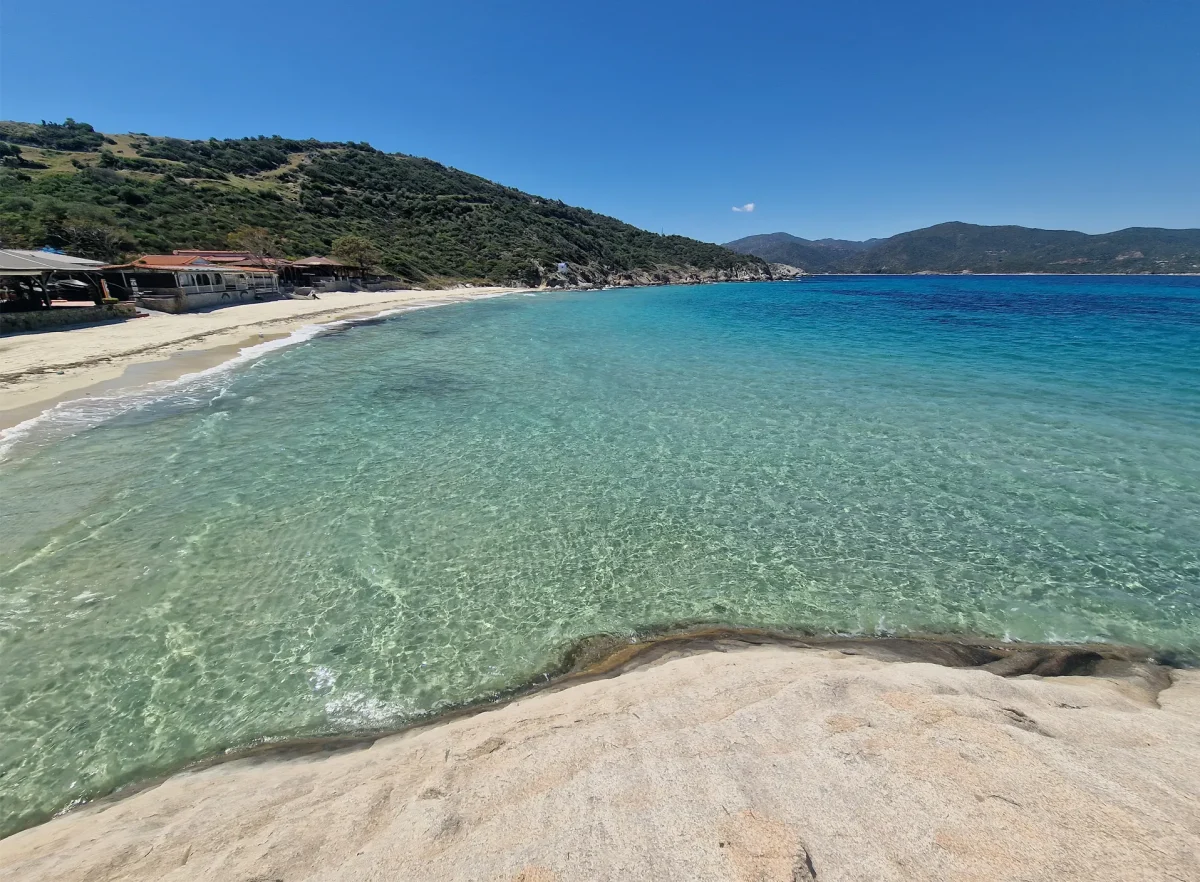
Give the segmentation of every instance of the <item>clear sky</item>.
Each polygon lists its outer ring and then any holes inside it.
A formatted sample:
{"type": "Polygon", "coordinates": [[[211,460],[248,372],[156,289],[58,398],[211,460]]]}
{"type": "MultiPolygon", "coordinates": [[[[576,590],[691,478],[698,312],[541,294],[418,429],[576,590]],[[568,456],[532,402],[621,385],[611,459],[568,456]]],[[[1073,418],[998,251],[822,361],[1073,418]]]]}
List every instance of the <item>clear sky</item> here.
{"type": "Polygon", "coordinates": [[[540,2],[229,0],[183,3],[164,0],[0,0],[0,117],[24,120],[76,118],[109,132],[133,131],[197,138],[267,134],[369,142],[380,149],[422,155],[528,191],[611,214],[640,226],[717,241],[778,229],[807,237],[867,238],[949,220],[1105,231],[1130,226],[1200,227],[1200,3],[1195,0],[956,0],[790,0],[786,2],[638,0],[540,2]]]}

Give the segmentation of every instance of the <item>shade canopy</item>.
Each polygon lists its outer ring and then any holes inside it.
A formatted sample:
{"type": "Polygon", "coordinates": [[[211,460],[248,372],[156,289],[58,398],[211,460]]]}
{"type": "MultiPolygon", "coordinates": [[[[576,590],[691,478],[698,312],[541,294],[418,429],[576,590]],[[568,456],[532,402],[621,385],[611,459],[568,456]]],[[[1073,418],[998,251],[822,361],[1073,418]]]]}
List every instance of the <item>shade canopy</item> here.
{"type": "Polygon", "coordinates": [[[0,275],[15,276],[39,276],[47,272],[82,271],[90,270],[101,267],[104,262],[46,251],[10,250],[0,249],[0,275]]]}

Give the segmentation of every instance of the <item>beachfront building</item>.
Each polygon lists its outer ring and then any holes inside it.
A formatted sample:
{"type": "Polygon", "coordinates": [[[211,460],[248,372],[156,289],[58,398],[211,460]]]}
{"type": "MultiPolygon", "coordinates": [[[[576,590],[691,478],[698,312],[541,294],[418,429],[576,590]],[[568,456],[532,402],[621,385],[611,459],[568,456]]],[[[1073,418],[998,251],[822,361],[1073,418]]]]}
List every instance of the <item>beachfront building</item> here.
{"type": "Polygon", "coordinates": [[[68,255],[53,251],[0,250],[0,335],[48,330],[75,325],[122,320],[137,316],[133,303],[119,303],[106,295],[102,281],[102,262],[68,255]]]}
{"type": "Polygon", "coordinates": [[[320,256],[310,256],[290,263],[290,269],[297,285],[319,287],[356,278],[361,275],[355,268],[328,257],[320,256]]]}
{"type": "Polygon", "coordinates": [[[110,291],[122,299],[130,299],[147,308],[165,312],[178,313],[200,308],[275,297],[281,293],[278,273],[273,269],[241,263],[214,261],[202,256],[175,253],[170,255],[145,255],[127,264],[104,266],[102,273],[110,291]]]}
{"type": "Polygon", "coordinates": [[[103,298],[98,271],[103,262],[64,254],[54,251],[0,250],[0,311],[26,311],[50,308],[54,299],[74,301],[93,301],[98,305],[103,298]]]}
{"type": "Polygon", "coordinates": [[[281,283],[287,285],[320,288],[357,278],[361,275],[357,269],[327,256],[309,256],[296,261],[258,255],[249,252],[194,249],[178,249],[171,252],[177,256],[188,258],[201,258],[215,264],[262,267],[273,270],[278,274],[281,283]]]}

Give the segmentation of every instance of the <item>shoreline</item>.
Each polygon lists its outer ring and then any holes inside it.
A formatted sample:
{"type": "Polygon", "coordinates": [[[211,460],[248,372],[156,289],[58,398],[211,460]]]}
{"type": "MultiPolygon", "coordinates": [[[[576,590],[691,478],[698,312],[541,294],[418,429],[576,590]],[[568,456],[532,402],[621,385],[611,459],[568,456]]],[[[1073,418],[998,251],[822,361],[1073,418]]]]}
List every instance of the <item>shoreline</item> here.
{"type": "MultiPolygon", "coordinates": [[[[316,301],[276,300],[234,305],[179,315],[156,313],[122,322],[0,336],[0,435],[61,404],[103,393],[124,393],[155,382],[169,381],[225,363],[245,348],[284,337],[308,325],[371,318],[390,309],[424,308],[540,289],[497,287],[459,287],[433,290],[404,289],[382,292],[329,292],[316,301]],[[142,337],[146,322],[153,322],[153,332],[142,337]]],[[[794,278],[756,280],[772,282],[841,277],[1028,276],[1121,278],[1138,275],[1197,277],[1200,273],[1145,274],[1053,273],[807,273],[794,278]]],[[[543,290],[554,291],[608,290],[566,287],[543,290]]],[[[719,284],[719,282],[685,282],[665,285],[719,284]]],[[[641,286],[609,286],[615,289],[641,286]]]]}
{"type": "Polygon", "coordinates": [[[901,636],[818,634],[789,629],[709,624],[648,629],[633,636],[601,634],[579,638],[564,649],[559,663],[533,675],[529,680],[408,720],[400,725],[312,735],[263,735],[248,743],[232,744],[148,778],[131,780],[112,789],[32,819],[0,838],[0,844],[10,837],[75,813],[119,803],[176,778],[242,760],[270,760],[323,755],[333,751],[368,748],[382,739],[438,728],[544,694],[551,695],[588,683],[622,677],[667,659],[761,647],[839,653],[889,663],[925,663],[953,669],[979,669],[1003,678],[1031,677],[1114,678],[1126,680],[1151,701],[1172,684],[1172,671],[1190,671],[1188,660],[1163,659],[1144,647],[1098,643],[1026,643],[950,634],[917,634],[901,636]]]}
{"type": "Polygon", "coordinates": [[[515,293],[526,289],[463,287],[429,291],[412,289],[383,292],[330,292],[318,300],[271,300],[176,315],[156,313],[118,323],[110,323],[0,337],[0,432],[15,428],[59,404],[102,393],[122,393],[156,382],[169,381],[225,363],[249,346],[283,338],[307,326],[370,318],[393,309],[418,309],[515,293]]]}
{"type": "MultiPolygon", "coordinates": [[[[329,292],[316,301],[275,300],[242,304],[177,315],[158,313],[122,322],[0,336],[0,434],[57,405],[100,393],[128,391],[153,382],[168,381],[222,364],[221,351],[234,358],[242,348],[283,337],[307,325],[370,318],[390,308],[423,308],[540,289],[499,287],[458,287],[432,290],[404,289],[382,292],[329,292]],[[143,337],[146,322],[153,322],[153,332],[143,337]]],[[[757,280],[772,282],[841,277],[1008,276],[1123,278],[1129,276],[1198,277],[1200,273],[1107,274],[1095,273],[949,273],[920,272],[914,273],[806,273],[797,277],[757,280]]],[[[542,290],[575,291],[609,289],[563,287],[542,290]]],[[[721,283],[671,282],[665,286],[721,283]]],[[[608,286],[614,289],[641,286],[608,286]]]]}
{"type": "Polygon", "coordinates": [[[389,732],[259,744],[121,790],[0,840],[0,864],[23,878],[90,879],[100,868],[126,879],[202,878],[213,874],[295,879],[358,878],[381,873],[399,878],[591,879],[671,876],[643,863],[660,850],[676,863],[704,842],[704,863],[690,878],[780,879],[839,878],[856,866],[903,852],[906,859],[876,866],[872,879],[1001,878],[1016,854],[1029,878],[1052,878],[1082,848],[1087,860],[1071,878],[1107,878],[1113,864],[1102,843],[1135,852],[1124,865],[1178,872],[1200,844],[1197,771],[1199,719],[1200,671],[1159,669],[1138,650],[913,638],[813,638],[768,631],[717,627],[670,632],[640,643],[601,637],[569,659],[567,674],[514,695],[389,732]],[[754,841],[787,826],[776,873],[742,873],[731,819],[759,826],[754,841]],[[969,848],[970,831],[983,827],[982,853],[969,848]],[[844,847],[844,836],[872,843],[864,850],[844,847]],[[1033,672],[1047,662],[1056,668],[1048,676],[1033,672]]]}

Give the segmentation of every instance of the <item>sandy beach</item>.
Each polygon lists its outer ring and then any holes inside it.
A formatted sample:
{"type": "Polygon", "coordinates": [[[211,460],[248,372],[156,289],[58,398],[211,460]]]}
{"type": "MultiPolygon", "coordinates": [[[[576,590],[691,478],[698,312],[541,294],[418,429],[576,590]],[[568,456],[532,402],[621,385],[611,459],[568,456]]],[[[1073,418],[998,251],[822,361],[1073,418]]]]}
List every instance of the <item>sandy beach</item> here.
{"type": "Polygon", "coordinates": [[[1198,880],[1200,870],[1200,673],[1103,662],[1088,676],[1000,676],[993,667],[951,667],[902,659],[884,647],[755,645],[720,639],[668,647],[656,656],[492,709],[375,740],[264,752],[183,774],[121,800],[98,803],[0,841],[0,873],[20,880],[361,879],[514,880],[824,880],[1198,880]]]}
{"type": "Polygon", "coordinates": [[[239,348],[289,333],[301,327],[351,317],[368,316],[388,309],[455,302],[514,291],[506,288],[457,288],[433,291],[405,290],[369,293],[326,293],[318,300],[275,300],[178,315],[155,313],[123,322],[0,337],[0,431],[34,416],[56,402],[91,393],[141,385],[155,380],[170,379],[223,362],[237,353],[239,348]]]}

